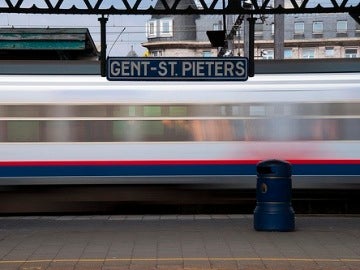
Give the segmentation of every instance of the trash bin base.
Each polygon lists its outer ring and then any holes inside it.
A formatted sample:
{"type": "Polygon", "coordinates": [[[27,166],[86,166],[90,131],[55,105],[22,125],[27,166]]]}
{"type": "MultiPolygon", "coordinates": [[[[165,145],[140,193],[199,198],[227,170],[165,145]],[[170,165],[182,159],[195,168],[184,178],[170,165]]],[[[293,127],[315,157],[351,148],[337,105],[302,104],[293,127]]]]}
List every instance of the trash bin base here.
{"type": "Polygon", "coordinates": [[[278,203],[266,202],[268,203],[260,202],[262,203],[257,203],[256,207],[254,211],[254,229],[258,231],[293,231],[295,228],[295,214],[293,209],[290,203],[278,203]]]}

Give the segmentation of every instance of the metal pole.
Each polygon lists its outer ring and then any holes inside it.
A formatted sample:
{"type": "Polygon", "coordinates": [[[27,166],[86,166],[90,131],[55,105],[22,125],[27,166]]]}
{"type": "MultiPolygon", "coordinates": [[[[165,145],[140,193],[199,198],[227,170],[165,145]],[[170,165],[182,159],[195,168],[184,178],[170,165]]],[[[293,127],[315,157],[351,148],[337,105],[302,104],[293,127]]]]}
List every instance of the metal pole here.
{"type": "Polygon", "coordinates": [[[251,14],[250,18],[247,19],[249,23],[249,41],[248,56],[249,60],[248,75],[250,77],[254,77],[255,73],[254,54],[255,34],[255,26],[256,18],[254,18],[252,14],[251,14]]]}
{"type": "Polygon", "coordinates": [[[102,16],[101,18],[98,18],[99,23],[100,21],[101,33],[101,45],[100,60],[100,64],[101,76],[104,77],[106,76],[106,50],[107,46],[106,39],[106,24],[108,20],[108,18],[103,15],[102,16]]]}
{"type": "Polygon", "coordinates": [[[243,45],[244,57],[250,58],[249,57],[249,23],[247,23],[250,16],[250,15],[245,14],[244,17],[244,24],[243,37],[244,41],[243,45]]]}
{"type": "MultiPolygon", "coordinates": [[[[227,31],[226,27],[227,29],[226,22],[226,16],[224,12],[223,15],[223,29],[225,33],[225,52],[228,47],[227,42],[227,31]]],[[[225,9],[225,0],[223,0],[222,2],[223,8],[223,12],[225,9]]]]}
{"type": "MultiPolygon", "coordinates": [[[[284,14],[277,14],[275,15],[274,16],[274,59],[284,59],[284,14]]],[[[275,7],[278,7],[279,5],[284,6],[284,0],[275,0],[275,7]]]]}

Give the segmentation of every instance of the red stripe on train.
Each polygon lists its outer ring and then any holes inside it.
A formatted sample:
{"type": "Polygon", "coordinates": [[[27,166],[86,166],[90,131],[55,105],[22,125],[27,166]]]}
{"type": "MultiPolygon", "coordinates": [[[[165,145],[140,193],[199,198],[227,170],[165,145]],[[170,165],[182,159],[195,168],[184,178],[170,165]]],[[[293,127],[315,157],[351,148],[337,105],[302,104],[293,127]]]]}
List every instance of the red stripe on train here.
{"type": "MultiPolygon", "coordinates": [[[[99,161],[91,160],[83,160],[79,161],[75,160],[71,160],[67,161],[0,161],[0,166],[127,166],[168,165],[238,165],[255,165],[261,160],[103,160],[99,161]]],[[[304,165],[309,164],[309,165],[313,164],[317,165],[326,164],[339,164],[337,165],[345,164],[349,164],[353,165],[360,164],[360,160],[355,159],[347,160],[303,160],[300,159],[296,160],[286,160],[292,164],[300,164],[304,165]]]]}

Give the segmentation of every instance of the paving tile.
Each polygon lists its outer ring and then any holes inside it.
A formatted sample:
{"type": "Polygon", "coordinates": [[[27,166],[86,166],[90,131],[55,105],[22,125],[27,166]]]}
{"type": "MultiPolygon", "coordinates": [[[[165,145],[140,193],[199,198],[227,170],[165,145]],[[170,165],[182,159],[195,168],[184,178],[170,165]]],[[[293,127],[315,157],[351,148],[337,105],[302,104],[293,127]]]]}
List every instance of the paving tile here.
{"type": "Polygon", "coordinates": [[[211,269],[211,265],[209,261],[210,260],[184,260],[184,269],[211,269]]]}
{"type": "Polygon", "coordinates": [[[245,270],[268,270],[264,264],[260,261],[238,261],[237,266],[238,264],[238,269],[245,270]]]}
{"type": "Polygon", "coordinates": [[[357,262],[347,262],[345,263],[349,270],[359,270],[360,268],[360,263],[359,261],[357,262]]]}
{"type": "Polygon", "coordinates": [[[158,264],[156,268],[156,270],[183,270],[184,268],[183,269],[183,264],[181,263],[177,263],[171,264],[165,263],[167,264],[158,264]]]}
{"type": "Polygon", "coordinates": [[[155,270],[157,265],[157,261],[156,260],[152,260],[148,261],[149,260],[144,261],[140,261],[138,260],[136,261],[131,261],[129,268],[131,270],[149,269],[153,269],[155,270]]]}
{"type": "Polygon", "coordinates": [[[26,270],[42,270],[47,269],[51,262],[49,261],[45,262],[26,262],[22,264],[19,268],[19,269],[26,270]]]}
{"type": "Polygon", "coordinates": [[[328,270],[336,269],[353,270],[360,270],[360,217],[345,218],[339,217],[297,217],[297,230],[291,233],[269,232],[256,232],[252,226],[252,215],[169,215],[165,216],[153,215],[146,216],[134,215],[132,216],[99,216],[31,217],[1,218],[0,241],[0,270],[22,269],[21,266],[33,268],[41,267],[47,270],[73,269],[130,270],[182,269],[195,270],[203,269],[222,270],[254,269],[279,270],[285,269],[328,270]],[[34,260],[45,260],[38,263],[34,260]],[[20,261],[33,260],[26,263],[20,261]]]}
{"type": "Polygon", "coordinates": [[[103,265],[101,269],[102,270],[129,270],[129,266],[113,265],[103,265]]]}
{"type": "Polygon", "coordinates": [[[221,269],[228,270],[226,269],[236,270],[238,269],[238,265],[236,261],[232,260],[212,260],[210,259],[209,261],[212,269],[216,269],[223,270],[221,269]]]}
{"type": "Polygon", "coordinates": [[[74,269],[76,265],[76,261],[71,261],[73,262],[53,262],[49,264],[48,268],[45,269],[47,270],[72,270],[74,269]]]}
{"type": "Polygon", "coordinates": [[[0,270],[26,270],[21,268],[22,263],[15,264],[11,263],[13,264],[0,264],[0,270]]]}
{"type": "Polygon", "coordinates": [[[103,262],[79,262],[75,265],[74,270],[101,270],[102,266],[103,266],[103,262]]]}

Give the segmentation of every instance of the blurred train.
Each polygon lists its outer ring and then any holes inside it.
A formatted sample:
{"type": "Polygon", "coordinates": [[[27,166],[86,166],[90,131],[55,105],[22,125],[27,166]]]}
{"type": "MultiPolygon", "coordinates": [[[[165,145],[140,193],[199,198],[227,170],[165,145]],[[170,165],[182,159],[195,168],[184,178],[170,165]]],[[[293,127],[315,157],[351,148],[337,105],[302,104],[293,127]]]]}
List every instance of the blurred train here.
{"type": "Polygon", "coordinates": [[[298,189],[360,189],[360,73],[343,74],[305,74],[257,75],[246,82],[110,82],[96,76],[0,76],[0,186],[41,185],[68,185],[195,184],[242,189],[254,189],[256,181],[256,164],[262,160],[275,158],[290,161],[293,166],[293,188],[298,189]]]}

